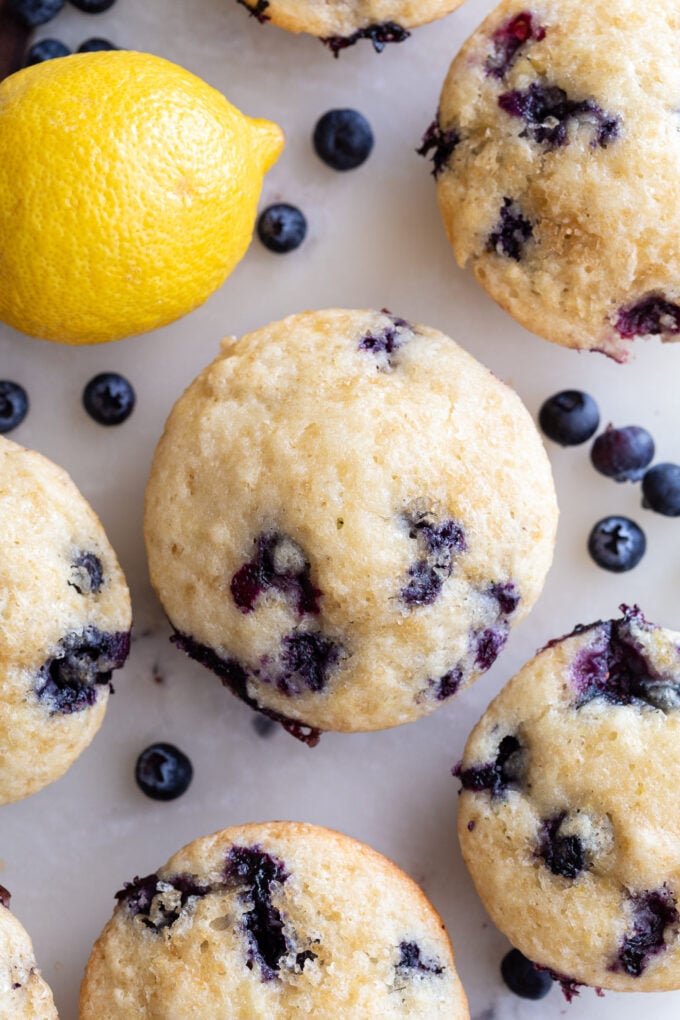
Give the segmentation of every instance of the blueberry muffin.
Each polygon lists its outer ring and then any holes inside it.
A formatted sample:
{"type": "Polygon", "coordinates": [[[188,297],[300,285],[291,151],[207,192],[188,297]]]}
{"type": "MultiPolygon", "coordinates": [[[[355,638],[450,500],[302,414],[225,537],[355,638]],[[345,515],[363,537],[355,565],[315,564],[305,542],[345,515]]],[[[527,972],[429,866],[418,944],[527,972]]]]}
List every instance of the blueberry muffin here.
{"type": "Polygon", "coordinates": [[[313,742],[316,730],[361,731],[395,726],[427,714],[492,665],[512,626],[528,612],[540,591],[553,553],[556,507],[550,467],[533,423],[516,394],[445,335],[382,312],[332,310],[295,315],[223,346],[222,354],[204,370],[175,405],[156,453],[147,490],[145,529],[152,581],[175,631],[178,646],[212,670],[241,698],[313,742]]]}
{"type": "Polygon", "coordinates": [[[301,1017],[332,1017],[340,1020],[409,1018],[469,1020],[465,995],[455,970],[452,948],[440,918],[415,883],[388,860],[357,841],[320,827],[289,822],[272,822],[230,828],[189,844],[156,873],[130,882],[117,895],[119,904],[92,951],[81,990],[80,1020],[142,1020],[147,1017],[200,1018],[291,1020],[301,1017]]]}
{"type": "Polygon", "coordinates": [[[499,304],[532,332],[567,347],[598,350],[623,362],[634,338],[656,336],[665,341],[680,337],[680,251],[676,241],[680,226],[680,63],[675,56],[680,43],[680,11],[675,0],[640,5],[636,0],[592,0],[585,18],[582,0],[541,0],[529,7],[524,0],[504,0],[474,33],[453,62],[443,88],[437,118],[425,137],[422,151],[432,154],[442,217],[459,265],[470,264],[479,282],[499,304]]]}
{"type": "Polygon", "coordinates": [[[680,816],[677,791],[680,780],[680,634],[649,624],[638,609],[623,608],[623,618],[578,627],[570,636],[551,642],[512,679],[488,709],[468,741],[458,773],[462,786],[458,826],[463,854],[478,891],[493,920],[523,954],[564,982],[568,991],[578,983],[622,991],[660,991],[680,988],[680,816]]]}
{"type": "Polygon", "coordinates": [[[4,438],[0,439],[0,805],[25,797],[60,777],[90,742],[104,719],[112,671],[121,666],[127,657],[131,622],[129,595],[125,579],[98,519],[65,472],[45,458],[4,438]]]}
{"type": "Polygon", "coordinates": [[[58,1016],[50,988],[43,979],[37,966],[31,941],[26,931],[10,911],[10,893],[0,885],[0,1016],[5,1020],[52,1020],[58,1016]]]}
{"type": "Polygon", "coordinates": [[[387,43],[402,42],[410,36],[409,29],[420,26],[443,17],[459,7],[464,0],[326,0],[322,3],[317,0],[236,0],[243,6],[261,23],[269,22],[294,33],[305,32],[320,38],[335,55],[363,39],[370,40],[376,52],[381,52],[387,43]]]}

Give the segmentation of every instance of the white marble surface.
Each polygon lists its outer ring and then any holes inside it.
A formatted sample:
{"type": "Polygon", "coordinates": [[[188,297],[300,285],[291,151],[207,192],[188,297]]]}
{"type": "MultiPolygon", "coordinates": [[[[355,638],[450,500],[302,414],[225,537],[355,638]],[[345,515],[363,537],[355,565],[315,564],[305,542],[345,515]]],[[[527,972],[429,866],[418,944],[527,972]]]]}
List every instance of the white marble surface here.
{"type": "Polygon", "coordinates": [[[613,615],[619,602],[639,602],[654,621],[679,628],[680,522],[657,517],[639,507],[639,489],[610,483],[591,470],[586,449],[550,449],[562,510],[556,558],[543,597],[489,674],[431,718],[398,730],[358,736],[326,735],[312,752],[280,731],[264,740],[253,730],[251,713],[222,689],[218,681],[170,647],[163,615],[149,588],[141,534],[142,493],[152,452],[172,401],[216,352],[219,339],[308,307],[383,307],[447,331],[516,388],[534,413],[544,398],[562,387],[582,387],[597,397],[604,422],[645,424],[656,435],[659,459],[680,460],[677,388],[680,346],[641,345],[632,364],[620,367],[598,355],[576,355],[534,338],[503,314],[454,263],[440,223],[428,167],[413,152],[435,111],[440,85],[453,53],[493,3],[471,0],[458,12],[376,57],[366,43],[334,60],[316,41],[260,26],[231,0],[120,0],[106,15],[93,17],[68,9],[42,31],[76,45],[89,35],[107,35],[121,46],[151,50],[200,73],[248,113],[276,118],[289,136],[285,154],[266,180],[263,201],[284,200],[299,204],[309,218],[309,240],[291,256],[273,256],[256,243],[220,292],[189,318],[153,334],[98,348],[75,350],[25,338],[0,328],[0,376],[23,382],[33,402],[29,416],[13,437],[64,464],[97,509],[121,558],[133,591],[137,637],[99,737],[64,778],[27,801],[1,809],[0,879],[13,893],[13,908],[29,929],[64,1020],[76,1018],[78,985],[92,942],[111,913],[114,891],[134,875],[149,873],[187,840],[230,824],[272,818],[302,819],[340,829],[384,851],[421,883],[450,928],[474,1020],[549,1020],[564,1015],[595,1020],[670,1020],[680,1014],[680,993],[598,998],[588,989],[568,1008],[557,989],[539,1004],[517,999],[504,988],[497,969],[508,943],[489,923],[463,868],[455,836],[457,784],[449,774],[467,734],[498,687],[545,641],[582,621],[613,615]],[[309,139],[318,115],[336,106],[356,106],[371,120],[376,136],[375,152],[363,167],[346,175],[332,172],[314,156],[309,139]],[[588,529],[601,515],[628,512],[646,527],[650,548],[639,568],[619,578],[594,567],[584,550],[588,529]],[[183,799],[156,805],[137,791],[131,771],[138,751],[157,739],[177,742],[195,762],[195,781],[183,799]],[[136,386],[139,407],[121,428],[105,430],[89,420],[80,406],[81,387],[96,372],[110,369],[124,372],[136,386]]]}

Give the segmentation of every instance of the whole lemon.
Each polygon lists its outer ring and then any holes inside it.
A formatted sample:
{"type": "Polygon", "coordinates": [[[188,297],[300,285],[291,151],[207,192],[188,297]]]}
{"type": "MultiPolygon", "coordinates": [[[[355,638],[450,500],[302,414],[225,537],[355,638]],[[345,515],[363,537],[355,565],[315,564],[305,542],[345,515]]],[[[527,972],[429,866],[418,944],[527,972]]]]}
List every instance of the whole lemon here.
{"type": "Polygon", "coordinates": [[[245,253],[251,239],[263,175],[277,159],[284,141],[277,124],[245,117],[217,91],[181,67],[155,56],[129,50],[79,54],[30,66],[0,83],[0,319],[33,336],[69,344],[100,343],[151,330],[190,312],[218,288],[245,253]]]}

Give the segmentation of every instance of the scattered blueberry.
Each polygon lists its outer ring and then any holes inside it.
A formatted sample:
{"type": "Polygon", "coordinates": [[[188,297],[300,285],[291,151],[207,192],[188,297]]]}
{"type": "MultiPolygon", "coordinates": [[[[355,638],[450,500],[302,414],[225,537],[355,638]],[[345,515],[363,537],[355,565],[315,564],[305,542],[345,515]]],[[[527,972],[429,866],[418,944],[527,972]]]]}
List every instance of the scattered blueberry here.
{"type": "Polygon", "coordinates": [[[248,940],[247,964],[250,970],[255,963],[259,964],[262,980],[267,981],[277,979],[282,962],[290,951],[282,915],[272,902],[272,884],[279,886],[286,882],[288,874],[282,861],[264,851],[258,846],[233,846],[228,853],[225,877],[245,887],[243,898],[250,908],[243,914],[241,923],[248,940]]]}
{"type": "MultiPolygon", "coordinates": [[[[368,39],[372,42],[375,52],[379,53],[383,51],[387,43],[397,43],[405,41],[411,34],[401,26],[393,22],[386,22],[382,24],[372,25],[358,30],[348,37],[338,36],[322,38],[322,42],[329,47],[335,58],[339,56],[340,51],[354,45],[361,39],[368,39]]],[[[267,0],[264,0],[266,6],[268,6],[267,0]]],[[[239,3],[245,0],[238,0],[239,3]]]]}
{"type": "Polygon", "coordinates": [[[421,146],[415,151],[419,155],[431,159],[433,165],[432,174],[436,179],[445,168],[453,152],[460,141],[460,135],[454,128],[447,130],[442,130],[437,117],[427,129],[422,139],[421,146]]]}
{"type": "Polygon", "coordinates": [[[179,918],[191,898],[201,898],[214,890],[209,886],[200,885],[192,874],[179,874],[161,878],[156,873],[124,883],[124,888],[115,893],[115,897],[120,903],[124,904],[132,917],[139,917],[144,925],[155,933],[172,926],[179,918]],[[153,921],[150,915],[153,911],[153,921]]]}
{"type": "Polygon", "coordinates": [[[647,471],[642,479],[643,506],[663,515],[675,517],[680,515],[680,466],[672,463],[662,463],[656,465],[647,471]]]}
{"type": "Polygon", "coordinates": [[[596,470],[618,482],[637,481],[641,478],[653,458],[655,450],[653,438],[646,429],[636,426],[616,428],[609,425],[604,433],[595,439],[591,452],[591,460],[596,470]]]}
{"type": "Polygon", "coordinates": [[[588,551],[595,562],[604,569],[619,573],[629,571],[638,565],[646,550],[646,540],[644,532],[634,521],[622,516],[610,516],[597,522],[591,531],[588,540],[588,551]]]}
{"type": "Polygon", "coordinates": [[[617,117],[606,114],[593,100],[573,101],[564,90],[556,86],[533,82],[525,91],[515,90],[504,93],[498,98],[498,105],[510,116],[523,119],[526,125],[525,132],[531,139],[552,149],[568,143],[568,127],[571,120],[591,126],[595,131],[593,146],[604,148],[619,135],[619,121],[617,117]]]}
{"type": "Polygon", "coordinates": [[[455,667],[441,676],[437,681],[432,680],[428,683],[433,692],[434,696],[437,701],[443,701],[453,696],[458,690],[464,678],[463,670],[459,667],[455,667]]]}
{"type": "Polygon", "coordinates": [[[680,306],[665,299],[663,295],[657,294],[652,294],[627,307],[619,310],[615,325],[616,329],[623,338],[631,339],[637,336],[670,334],[675,335],[680,333],[680,306]]]}
{"type": "Polygon", "coordinates": [[[566,817],[566,813],[562,813],[543,822],[540,837],[540,844],[538,855],[543,858],[547,868],[555,875],[573,880],[581,874],[586,866],[586,858],[583,843],[576,834],[561,834],[560,830],[566,817]]]}
{"type": "Polygon", "coordinates": [[[251,560],[241,566],[231,579],[230,590],[235,603],[244,614],[254,610],[260,596],[271,589],[276,590],[290,600],[299,615],[308,613],[317,615],[320,611],[319,602],[322,592],[311,582],[311,567],[299,545],[290,538],[277,532],[260,533],[254,541],[256,553],[251,560]]]}
{"type": "Polygon", "coordinates": [[[51,656],[38,671],[35,684],[35,692],[38,699],[52,714],[71,714],[82,711],[96,703],[98,696],[98,686],[111,686],[112,672],[124,664],[129,652],[130,633],[104,633],[91,625],[80,632],[73,632],[62,639],[51,656]]]}
{"type": "Polygon", "coordinates": [[[549,973],[538,968],[517,949],[513,949],[506,954],[501,963],[501,972],[503,979],[510,990],[519,997],[533,1000],[543,999],[551,990],[553,981],[549,973]]]}
{"type": "Polygon", "coordinates": [[[64,0],[10,0],[10,10],[26,25],[32,28],[46,23],[54,18],[60,11],[64,4],[64,0]]]}
{"type": "Polygon", "coordinates": [[[128,380],[119,374],[111,372],[106,372],[97,375],[87,384],[83,392],[83,404],[88,414],[97,422],[102,425],[111,426],[123,423],[130,415],[134,408],[136,399],[134,389],[128,380]]]}
{"type": "Polygon", "coordinates": [[[75,589],[80,595],[95,595],[99,593],[102,587],[104,578],[101,560],[94,553],[86,552],[81,552],[74,559],[72,563],[70,577],[67,584],[75,589]]]}
{"type": "Polygon", "coordinates": [[[500,740],[494,762],[479,766],[463,769],[461,763],[452,771],[460,779],[463,789],[474,792],[488,791],[492,797],[503,797],[507,789],[518,789],[522,782],[526,768],[525,751],[516,736],[509,734],[500,740]]]}
{"type": "Polygon", "coordinates": [[[135,768],[135,779],[141,791],[154,800],[167,801],[173,800],[185,793],[193,778],[193,767],[189,758],[174,745],[166,743],[157,743],[149,746],[138,757],[135,768]]]}
{"type": "Polygon", "coordinates": [[[512,64],[518,51],[527,43],[531,41],[540,41],[545,37],[546,31],[542,26],[534,23],[534,16],[529,12],[523,11],[513,17],[502,25],[492,36],[493,51],[487,60],[485,65],[487,74],[497,78],[502,79],[512,64]]]}
{"type": "Polygon", "coordinates": [[[562,446],[577,445],[586,441],[596,432],[599,424],[599,411],[595,402],[588,394],[575,390],[566,390],[556,394],[545,401],[539,410],[539,424],[545,435],[562,446]]]}
{"type": "Polygon", "coordinates": [[[279,689],[288,694],[300,693],[297,681],[301,681],[308,690],[319,692],[325,687],[328,675],[340,659],[342,648],[316,631],[296,631],[282,638],[282,662],[284,670],[283,675],[277,678],[279,689]]]}
{"type": "Polygon", "coordinates": [[[518,204],[506,196],[500,211],[500,217],[487,242],[487,251],[508,257],[516,261],[520,261],[525,243],[532,237],[533,231],[532,224],[522,213],[518,204]]]}
{"type": "Polygon", "coordinates": [[[485,671],[491,668],[506,643],[508,636],[508,630],[506,626],[501,628],[488,628],[474,635],[475,665],[485,671]]]}
{"type": "Polygon", "coordinates": [[[435,568],[426,561],[422,560],[413,564],[408,571],[408,582],[400,591],[400,597],[409,607],[431,605],[439,596],[442,586],[442,578],[435,568]]]}
{"type": "Polygon", "coordinates": [[[103,13],[114,5],[115,0],[70,0],[71,3],[82,12],[93,14],[103,13]]]}
{"type": "Polygon", "coordinates": [[[271,251],[277,253],[288,253],[298,248],[304,240],[307,232],[307,221],[301,210],[295,206],[283,203],[268,206],[260,215],[257,224],[257,230],[258,236],[263,245],[271,251]]]}
{"type": "Polygon", "coordinates": [[[86,52],[95,52],[115,50],[119,48],[106,39],[98,37],[91,37],[82,42],[78,48],[77,52],[81,53],[86,52]]]}
{"type": "Polygon", "coordinates": [[[23,421],[28,413],[29,405],[27,393],[22,386],[12,381],[2,380],[0,384],[0,434],[8,433],[19,426],[23,421]]]}
{"type": "Polygon", "coordinates": [[[632,929],[626,936],[622,944],[616,961],[610,969],[614,971],[622,970],[634,977],[640,976],[647,964],[649,956],[658,954],[666,949],[665,932],[668,927],[677,925],[679,917],[674,898],[668,888],[664,887],[660,890],[642,893],[631,897],[632,911],[632,929]]]}
{"type": "Polygon", "coordinates": [[[335,109],[329,111],[318,120],[313,135],[313,144],[316,152],[322,161],[335,170],[344,171],[353,169],[361,165],[370,155],[374,143],[373,134],[369,123],[360,112],[350,109],[335,109]]]}
{"type": "Polygon", "coordinates": [[[64,43],[57,39],[51,38],[44,38],[29,48],[26,55],[25,66],[29,66],[53,59],[64,57],[70,55],[72,51],[64,43]]]}
{"type": "Polygon", "coordinates": [[[445,969],[438,961],[423,958],[420,946],[415,942],[408,942],[402,941],[399,946],[400,958],[395,967],[400,977],[407,977],[415,973],[441,975],[445,969]]]}

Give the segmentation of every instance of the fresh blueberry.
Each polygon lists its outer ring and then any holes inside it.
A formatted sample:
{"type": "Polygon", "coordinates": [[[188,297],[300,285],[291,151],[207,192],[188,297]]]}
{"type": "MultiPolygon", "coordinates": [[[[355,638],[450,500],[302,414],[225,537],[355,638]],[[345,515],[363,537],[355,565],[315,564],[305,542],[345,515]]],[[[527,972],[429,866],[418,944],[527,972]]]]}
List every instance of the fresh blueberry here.
{"type": "Polygon", "coordinates": [[[669,463],[662,463],[656,465],[646,472],[642,480],[643,506],[663,515],[672,517],[680,515],[680,465],[669,463]]]}
{"type": "Polygon", "coordinates": [[[539,424],[545,435],[562,446],[577,445],[586,441],[596,432],[599,424],[599,411],[595,402],[588,394],[575,390],[566,390],[556,394],[545,401],[539,410],[539,424]]]}
{"type": "Polygon", "coordinates": [[[8,433],[19,426],[27,415],[29,407],[28,397],[24,388],[15,382],[4,380],[0,382],[0,434],[8,433]]]}
{"type": "Polygon", "coordinates": [[[610,516],[597,522],[591,531],[588,540],[588,551],[595,562],[604,569],[619,573],[629,571],[639,564],[646,550],[646,537],[641,528],[629,518],[621,516],[610,516]]]}
{"type": "Polygon", "coordinates": [[[108,40],[100,37],[91,37],[82,42],[78,48],[77,52],[81,53],[86,52],[95,52],[115,50],[119,48],[108,40]]]}
{"type": "Polygon", "coordinates": [[[615,428],[610,425],[594,442],[591,452],[591,460],[596,470],[618,482],[637,481],[641,478],[653,458],[655,450],[653,438],[648,431],[641,427],[633,426],[615,428]]]}
{"type": "Polygon", "coordinates": [[[353,169],[363,164],[372,151],[374,140],[370,125],[362,114],[352,109],[335,109],[329,111],[320,118],[316,125],[313,135],[313,144],[316,152],[322,161],[335,170],[344,171],[353,169]]]}
{"type": "Polygon", "coordinates": [[[64,4],[64,0],[10,0],[10,10],[26,25],[32,28],[46,23],[54,18],[60,11],[64,4]]]}
{"type": "Polygon", "coordinates": [[[25,66],[29,66],[53,59],[64,57],[70,55],[72,51],[64,43],[57,39],[51,38],[45,38],[34,44],[27,52],[25,62],[25,66]]]}
{"type": "Polygon", "coordinates": [[[251,968],[258,963],[263,981],[275,980],[279,973],[282,962],[291,949],[284,926],[284,918],[272,901],[274,891],[271,886],[280,886],[286,882],[288,874],[282,861],[265,852],[257,846],[233,846],[228,853],[225,878],[245,887],[243,898],[250,908],[242,914],[241,924],[248,941],[247,967],[251,968]]]}
{"type": "Polygon", "coordinates": [[[258,236],[263,245],[271,251],[277,253],[288,253],[298,248],[304,241],[307,231],[307,221],[301,210],[295,206],[283,203],[270,205],[260,214],[257,224],[257,230],[258,236]]]}
{"type": "Polygon", "coordinates": [[[517,949],[513,949],[506,954],[501,963],[501,972],[503,979],[510,990],[519,997],[533,1000],[543,999],[551,990],[553,981],[549,973],[538,968],[517,949]]]}
{"type": "Polygon", "coordinates": [[[138,757],[135,768],[135,779],[141,791],[154,800],[165,801],[173,800],[185,793],[193,778],[193,767],[189,758],[174,745],[166,743],[157,743],[149,746],[138,757]]]}
{"type": "Polygon", "coordinates": [[[82,12],[93,14],[103,13],[114,5],[115,0],[71,0],[71,3],[82,12]]]}
{"type": "Polygon", "coordinates": [[[106,372],[97,375],[87,384],[83,392],[83,404],[88,414],[99,424],[109,426],[121,424],[129,417],[134,408],[136,399],[134,389],[128,380],[119,374],[111,372],[106,372]]]}
{"type": "MultiPolygon", "coordinates": [[[[329,47],[335,58],[339,56],[340,51],[354,45],[361,39],[367,39],[371,41],[375,52],[381,53],[387,43],[397,43],[405,41],[411,34],[401,26],[393,22],[386,22],[381,24],[375,24],[358,30],[349,36],[335,36],[322,38],[322,42],[329,47]]],[[[267,0],[264,0],[266,6],[268,6],[267,0]]],[[[237,2],[244,2],[244,0],[237,0],[237,2]]]]}

